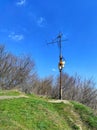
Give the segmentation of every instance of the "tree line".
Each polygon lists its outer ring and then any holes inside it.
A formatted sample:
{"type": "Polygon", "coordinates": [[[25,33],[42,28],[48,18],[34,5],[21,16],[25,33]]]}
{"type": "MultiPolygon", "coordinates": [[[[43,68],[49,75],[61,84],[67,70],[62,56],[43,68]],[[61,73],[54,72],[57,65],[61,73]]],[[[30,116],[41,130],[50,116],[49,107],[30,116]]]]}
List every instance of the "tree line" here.
{"type": "MultiPolygon", "coordinates": [[[[60,79],[58,75],[55,80],[53,77],[54,76],[49,76],[42,79],[39,78],[36,70],[35,69],[35,64],[31,57],[29,56],[20,56],[18,57],[6,51],[5,47],[4,45],[0,45],[0,89],[11,89],[16,88],[26,93],[30,93],[29,94],[33,93],[39,95],[45,96],[51,98],[58,99],[59,95],[59,81],[60,79]]],[[[72,100],[77,101],[86,105],[94,109],[97,109],[97,92],[96,85],[93,79],[91,78],[82,80],[80,76],[76,75],[74,76],[70,76],[70,75],[66,73],[62,73],[62,98],[66,100],[72,100]]]]}

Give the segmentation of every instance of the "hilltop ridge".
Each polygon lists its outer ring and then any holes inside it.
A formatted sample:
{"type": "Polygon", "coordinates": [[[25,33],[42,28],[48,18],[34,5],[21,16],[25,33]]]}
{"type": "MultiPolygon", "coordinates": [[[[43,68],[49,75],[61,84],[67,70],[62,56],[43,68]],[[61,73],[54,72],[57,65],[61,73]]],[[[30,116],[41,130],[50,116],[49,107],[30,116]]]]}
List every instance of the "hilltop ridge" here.
{"type": "Polygon", "coordinates": [[[0,100],[0,130],[24,130],[97,130],[97,115],[88,107],[79,103],[72,101],[61,100],[63,101],[48,99],[47,99],[34,95],[25,95],[24,97],[20,95],[24,95],[22,93],[13,91],[5,91],[1,92],[0,91],[0,95],[3,96],[18,96],[16,97],[21,96],[18,98],[4,99],[0,100]]]}

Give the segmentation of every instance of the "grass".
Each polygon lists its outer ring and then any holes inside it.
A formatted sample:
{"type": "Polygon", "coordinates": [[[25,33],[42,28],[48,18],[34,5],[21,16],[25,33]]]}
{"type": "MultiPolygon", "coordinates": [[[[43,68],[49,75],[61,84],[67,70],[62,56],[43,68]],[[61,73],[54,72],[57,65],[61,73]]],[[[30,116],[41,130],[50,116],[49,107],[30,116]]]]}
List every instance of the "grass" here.
{"type": "MultiPolygon", "coordinates": [[[[52,103],[47,101],[49,100],[33,95],[28,95],[27,94],[28,98],[24,98],[12,99],[8,99],[0,100],[0,130],[80,130],[81,127],[82,129],[83,130],[97,130],[97,116],[94,115],[92,110],[85,106],[81,104],[75,102],[67,103],[68,104],[60,103],[52,103]]],[[[19,94],[20,96],[20,93],[15,91],[7,91],[2,94],[3,95],[5,95],[5,93],[8,95],[15,96],[19,94]]]]}
{"type": "Polygon", "coordinates": [[[54,104],[55,107],[57,112],[58,112],[60,116],[64,118],[64,119],[68,124],[71,128],[73,130],[80,130],[80,129],[79,125],[84,125],[82,126],[80,127],[86,128],[83,126],[85,125],[81,123],[81,124],[78,124],[79,117],[77,113],[75,114],[73,110],[73,106],[71,104],[67,104],[61,103],[59,104],[54,104]]]}
{"type": "Polygon", "coordinates": [[[15,90],[0,90],[0,96],[19,96],[21,93],[19,91],[15,90]]]}
{"type": "Polygon", "coordinates": [[[97,130],[97,115],[94,114],[93,110],[92,110],[88,107],[87,107],[84,105],[80,104],[76,102],[72,102],[74,106],[76,112],[79,113],[81,120],[86,124],[88,128],[91,128],[91,130],[97,130]]]}
{"type": "Polygon", "coordinates": [[[56,111],[54,109],[53,105],[50,103],[49,103],[44,100],[39,98],[40,97],[36,98],[35,96],[33,96],[29,98],[21,98],[17,99],[3,100],[0,101],[0,130],[18,130],[51,130],[64,130],[64,128],[66,128],[66,130],[70,129],[69,128],[69,126],[64,122],[63,118],[60,118],[60,117],[56,111]],[[16,127],[15,129],[13,128],[16,127]]]}

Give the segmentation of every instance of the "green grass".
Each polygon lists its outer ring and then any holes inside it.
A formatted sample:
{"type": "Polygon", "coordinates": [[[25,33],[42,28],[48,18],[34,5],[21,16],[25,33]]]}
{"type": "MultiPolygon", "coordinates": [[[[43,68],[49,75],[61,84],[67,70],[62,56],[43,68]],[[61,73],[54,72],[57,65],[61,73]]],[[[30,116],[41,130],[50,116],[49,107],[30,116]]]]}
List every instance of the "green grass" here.
{"type": "MultiPolygon", "coordinates": [[[[60,103],[51,103],[46,99],[44,99],[34,95],[28,95],[27,94],[28,98],[24,98],[12,99],[8,99],[0,100],[0,130],[80,130],[81,127],[82,129],[83,130],[97,130],[97,116],[94,115],[91,109],[81,104],[75,102],[67,103],[68,104],[60,103]]],[[[10,91],[9,93],[7,90],[7,95],[13,95],[17,93],[10,91]]],[[[17,95],[20,94],[19,91],[17,95]]]]}
{"type": "Polygon", "coordinates": [[[57,112],[58,112],[61,117],[64,117],[62,118],[66,121],[65,122],[69,123],[68,124],[72,129],[73,130],[79,130],[79,128],[76,124],[76,122],[75,124],[76,120],[74,116],[71,112],[72,108],[71,104],[67,104],[69,105],[62,103],[58,104],[54,104],[55,107],[57,112]]]}
{"type": "Polygon", "coordinates": [[[0,103],[0,130],[14,130],[12,129],[21,130],[60,130],[64,130],[65,127],[67,129],[65,130],[69,130],[69,126],[64,122],[63,118],[60,118],[60,117],[56,111],[54,109],[53,105],[50,103],[49,103],[42,99],[38,98],[37,99],[34,95],[33,97],[27,98],[12,99],[8,100],[1,100],[0,103]],[[16,127],[15,129],[13,128],[16,127]]]}
{"type": "Polygon", "coordinates": [[[88,107],[87,107],[84,105],[80,104],[76,102],[72,102],[74,106],[75,111],[78,113],[79,113],[81,120],[86,124],[88,128],[91,128],[91,130],[97,130],[97,115],[94,114],[93,110],[92,110],[88,107]]]}
{"type": "Polygon", "coordinates": [[[11,90],[0,90],[0,96],[19,96],[20,94],[20,92],[19,91],[11,90]]]}

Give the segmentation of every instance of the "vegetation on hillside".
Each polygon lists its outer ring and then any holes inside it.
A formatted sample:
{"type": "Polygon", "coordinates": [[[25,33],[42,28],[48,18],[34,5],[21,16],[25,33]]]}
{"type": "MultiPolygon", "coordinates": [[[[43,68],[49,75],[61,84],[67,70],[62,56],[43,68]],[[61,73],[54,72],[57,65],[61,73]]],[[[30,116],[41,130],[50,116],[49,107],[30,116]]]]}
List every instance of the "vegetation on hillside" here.
{"type": "MultiPolygon", "coordinates": [[[[23,92],[30,94],[34,93],[35,94],[45,96],[51,98],[58,99],[59,93],[59,76],[57,76],[55,80],[53,77],[54,76],[49,76],[44,78],[44,79],[39,78],[36,70],[35,69],[35,64],[31,57],[27,56],[20,56],[18,57],[13,55],[6,51],[5,47],[2,45],[0,45],[0,89],[5,90],[17,89],[23,92]]],[[[92,79],[88,79],[82,80],[83,79],[79,76],[78,75],[72,76],[66,73],[63,73],[62,76],[62,98],[66,100],[71,100],[79,102],[88,106],[96,110],[97,108],[97,89],[95,83],[92,79]]]]}
{"type": "MultiPolygon", "coordinates": [[[[55,102],[50,102],[51,100],[49,99],[41,98],[37,96],[33,95],[27,95],[27,97],[15,99],[8,99],[0,100],[0,130],[23,130],[97,130],[97,117],[91,109],[83,105],[76,102],[55,102]]],[[[3,90],[3,92],[2,96],[9,95],[7,93],[11,93],[11,96],[15,96],[14,95],[16,91],[6,91],[6,93],[5,94],[3,90]]],[[[17,96],[21,94],[20,92],[16,92],[19,94],[17,96]]]]}

